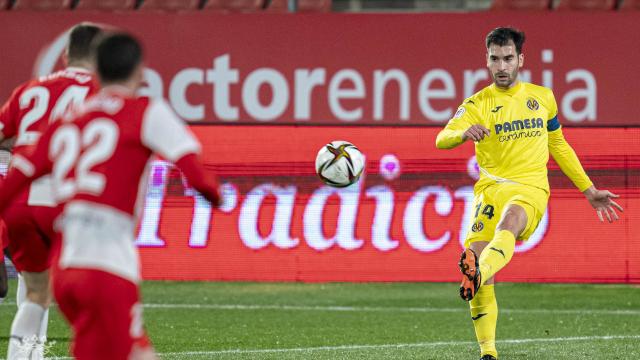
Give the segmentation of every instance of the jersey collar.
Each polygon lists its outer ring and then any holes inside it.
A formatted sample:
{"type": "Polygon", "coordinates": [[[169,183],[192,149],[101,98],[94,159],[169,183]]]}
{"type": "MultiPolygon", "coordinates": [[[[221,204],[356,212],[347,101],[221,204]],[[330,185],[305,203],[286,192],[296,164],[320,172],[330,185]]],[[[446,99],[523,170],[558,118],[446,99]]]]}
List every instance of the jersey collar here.
{"type": "Polygon", "coordinates": [[[113,85],[108,85],[102,88],[101,92],[109,94],[113,94],[118,95],[125,97],[133,97],[135,96],[135,92],[128,88],[124,86],[115,84],[111,84],[113,85]]]}
{"type": "Polygon", "coordinates": [[[73,66],[69,66],[64,70],[79,73],[85,73],[89,74],[92,72],[88,70],[88,69],[80,67],[73,66]]]}
{"type": "Polygon", "coordinates": [[[514,86],[508,89],[502,89],[498,87],[497,87],[494,82],[491,86],[493,91],[496,93],[509,96],[513,96],[520,92],[524,86],[523,82],[522,81],[518,81],[518,83],[514,86]]]}

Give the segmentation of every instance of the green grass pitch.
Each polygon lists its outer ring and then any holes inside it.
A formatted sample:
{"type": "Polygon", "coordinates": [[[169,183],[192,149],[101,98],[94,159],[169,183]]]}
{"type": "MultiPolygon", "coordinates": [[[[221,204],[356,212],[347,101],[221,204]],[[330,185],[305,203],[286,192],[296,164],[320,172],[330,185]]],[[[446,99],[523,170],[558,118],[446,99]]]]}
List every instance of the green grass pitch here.
{"type": "MultiPolygon", "coordinates": [[[[146,282],[143,286],[145,327],[162,359],[470,359],[479,359],[479,354],[466,301],[459,300],[457,283],[261,283],[177,282],[146,282]]],[[[524,284],[502,283],[496,287],[500,312],[498,323],[498,350],[502,359],[640,359],[640,287],[622,285],[524,284]]],[[[68,359],[69,330],[55,307],[51,314],[49,335],[50,341],[48,358],[68,359]]],[[[0,351],[4,354],[15,305],[11,298],[0,307],[0,351]]],[[[14,296],[16,282],[12,280],[10,298],[14,296]]]]}

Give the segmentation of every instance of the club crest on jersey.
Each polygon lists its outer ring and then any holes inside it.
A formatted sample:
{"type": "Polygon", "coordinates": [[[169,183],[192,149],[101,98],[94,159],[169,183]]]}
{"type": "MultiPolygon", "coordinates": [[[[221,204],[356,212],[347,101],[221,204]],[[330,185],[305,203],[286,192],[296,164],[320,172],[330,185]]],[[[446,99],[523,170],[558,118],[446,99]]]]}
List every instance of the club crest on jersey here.
{"type": "Polygon", "coordinates": [[[536,100],[532,98],[528,98],[526,103],[527,107],[531,110],[536,111],[539,109],[539,104],[536,100]]]}
{"type": "Polygon", "coordinates": [[[478,222],[473,224],[471,229],[473,233],[474,232],[479,232],[483,230],[484,228],[484,223],[483,225],[482,221],[478,221],[478,222]]]}
{"type": "Polygon", "coordinates": [[[462,116],[466,111],[464,107],[459,107],[454,116],[454,118],[458,118],[462,116]]]}

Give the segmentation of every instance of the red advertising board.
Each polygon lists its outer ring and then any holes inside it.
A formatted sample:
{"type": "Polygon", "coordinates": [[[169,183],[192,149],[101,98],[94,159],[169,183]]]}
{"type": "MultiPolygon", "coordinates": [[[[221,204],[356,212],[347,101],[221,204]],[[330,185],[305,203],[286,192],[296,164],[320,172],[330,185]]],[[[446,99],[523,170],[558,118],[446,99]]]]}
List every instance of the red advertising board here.
{"type": "Polygon", "coordinates": [[[640,16],[632,12],[577,13],[573,12],[529,13],[477,12],[461,14],[316,14],[302,15],[268,14],[224,15],[203,11],[181,13],[141,12],[107,13],[74,11],[64,12],[9,12],[0,12],[0,41],[4,54],[0,71],[0,99],[6,99],[14,87],[32,76],[45,74],[59,66],[67,28],[80,21],[88,20],[132,31],[144,41],[147,53],[144,94],[167,97],[175,111],[186,120],[197,122],[260,124],[441,125],[450,118],[464,98],[490,83],[486,69],[484,35],[496,26],[513,25],[526,31],[525,66],[521,74],[523,79],[553,88],[558,102],[560,117],[566,126],[639,125],[640,121],[634,111],[640,88],[640,51],[640,37],[630,35],[640,33],[640,16]]]}
{"type": "MultiPolygon", "coordinates": [[[[438,129],[420,127],[194,126],[193,130],[204,144],[203,158],[208,169],[219,174],[226,184],[226,204],[222,210],[213,210],[183,182],[179,173],[168,164],[158,161],[153,166],[138,238],[144,277],[148,279],[201,280],[364,281],[458,281],[459,275],[456,264],[472,210],[472,186],[477,175],[473,157],[473,145],[467,144],[453,150],[437,150],[434,145],[438,129]],[[357,145],[367,158],[365,175],[357,185],[341,190],[324,187],[313,171],[315,154],[326,142],[338,139],[348,140],[357,145]],[[392,154],[399,162],[387,161],[392,154]]],[[[636,225],[640,220],[640,129],[581,129],[565,129],[565,136],[575,149],[595,184],[620,195],[619,202],[626,210],[617,223],[600,223],[590,205],[552,161],[549,175],[552,193],[547,212],[537,231],[528,242],[518,244],[513,260],[498,276],[505,281],[592,282],[619,282],[640,283],[640,231],[636,225]]]]}

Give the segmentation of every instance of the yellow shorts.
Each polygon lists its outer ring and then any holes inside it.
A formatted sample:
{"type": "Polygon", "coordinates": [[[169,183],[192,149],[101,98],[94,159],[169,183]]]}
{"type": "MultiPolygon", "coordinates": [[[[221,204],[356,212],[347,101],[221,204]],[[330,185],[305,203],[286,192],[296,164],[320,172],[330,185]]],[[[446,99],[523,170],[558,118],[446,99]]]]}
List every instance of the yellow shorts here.
{"type": "Polygon", "coordinates": [[[518,240],[526,240],[533,234],[545,212],[549,196],[548,192],[542,189],[527,185],[514,183],[495,183],[480,189],[474,189],[473,218],[465,242],[465,246],[468,247],[470,243],[478,241],[492,241],[495,230],[502,216],[503,211],[511,204],[516,204],[522,207],[526,211],[527,217],[527,224],[518,240]]]}

